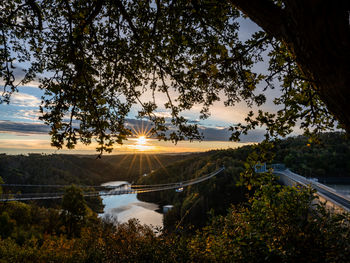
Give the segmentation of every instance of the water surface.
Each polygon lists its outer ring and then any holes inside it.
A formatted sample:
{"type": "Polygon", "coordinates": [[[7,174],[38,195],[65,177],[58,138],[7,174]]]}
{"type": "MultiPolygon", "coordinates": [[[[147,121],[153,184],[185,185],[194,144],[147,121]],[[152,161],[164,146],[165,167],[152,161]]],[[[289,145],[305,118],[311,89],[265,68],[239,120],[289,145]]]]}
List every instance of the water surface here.
{"type": "MultiPolygon", "coordinates": [[[[163,215],[155,211],[159,208],[156,204],[145,202],[138,200],[136,194],[129,194],[125,195],[107,196],[102,196],[102,201],[105,206],[104,209],[104,213],[99,215],[105,218],[109,216],[115,218],[122,223],[127,222],[130,218],[135,218],[139,220],[141,224],[145,224],[150,225],[154,227],[162,227],[163,225],[162,221],[163,215]]],[[[111,185],[116,186],[124,184],[128,184],[128,182],[122,181],[115,181],[102,184],[103,185],[111,185]]]]}

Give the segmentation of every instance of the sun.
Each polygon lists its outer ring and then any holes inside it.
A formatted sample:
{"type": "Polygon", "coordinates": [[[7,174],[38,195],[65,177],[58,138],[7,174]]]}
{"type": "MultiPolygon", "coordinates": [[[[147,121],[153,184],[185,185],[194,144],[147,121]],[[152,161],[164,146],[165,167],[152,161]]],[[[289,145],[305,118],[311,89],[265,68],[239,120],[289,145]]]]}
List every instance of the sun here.
{"type": "Polygon", "coordinates": [[[136,140],[138,145],[142,145],[146,144],[147,140],[148,139],[144,136],[139,136],[136,140]]]}
{"type": "Polygon", "coordinates": [[[152,140],[150,134],[152,133],[152,129],[148,127],[149,123],[147,122],[147,127],[144,127],[144,125],[143,120],[140,125],[132,125],[130,128],[132,134],[131,135],[131,139],[133,142],[132,144],[128,145],[128,147],[135,150],[144,152],[145,151],[154,151],[156,147],[152,144],[152,140]]]}

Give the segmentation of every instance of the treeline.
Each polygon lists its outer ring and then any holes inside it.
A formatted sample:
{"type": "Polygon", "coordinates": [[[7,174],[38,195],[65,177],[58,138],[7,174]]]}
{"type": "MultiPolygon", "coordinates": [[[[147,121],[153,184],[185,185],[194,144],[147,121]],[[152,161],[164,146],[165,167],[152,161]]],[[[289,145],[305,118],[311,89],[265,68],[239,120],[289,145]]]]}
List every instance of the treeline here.
{"type": "MultiPolygon", "coordinates": [[[[141,176],[166,165],[181,160],[188,158],[192,155],[186,154],[167,155],[163,154],[145,154],[113,155],[103,156],[98,160],[95,156],[73,155],[52,155],[30,154],[28,156],[22,155],[8,155],[2,154],[0,157],[0,176],[6,184],[23,184],[46,185],[86,185],[90,186],[99,185],[105,182],[123,180],[131,182],[135,181],[141,176]]],[[[63,192],[65,187],[58,188],[44,187],[15,187],[3,186],[3,192],[7,194],[24,193],[38,193],[63,192]]],[[[100,198],[92,197],[87,199],[94,211],[99,213],[103,211],[103,207],[100,198]]],[[[37,205],[48,207],[58,207],[60,202],[55,199],[39,200],[35,201],[37,205]]],[[[87,192],[97,190],[91,187],[83,190],[87,192]]],[[[204,154],[194,154],[194,156],[200,156],[204,154]]]]}
{"type": "Polygon", "coordinates": [[[86,205],[79,189],[72,187],[67,190],[60,209],[47,209],[15,202],[8,203],[0,207],[0,262],[168,262],[348,262],[350,251],[349,215],[334,214],[325,209],[323,205],[315,205],[313,192],[309,189],[282,187],[272,181],[263,185],[248,198],[248,205],[233,205],[224,215],[211,217],[207,222],[206,226],[196,231],[176,231],[157,234],[150,227],[141,226],[135,219],[123,224],[99,219],[86,205]]]}
{"type": "Polygon", "coordinates": [[[34,203],[30,203],[28,204],[14,201],[10,202],[2,202],[0,206],[0,236],[4,239],[13,239],[17,244],[22,245],[29,240],[34,238],[40,242],[44,239],[44,235],[66,235],[67,237],[80,236],[82,227],[92,225],[96,221],[98,221],[97,214],[93,211],[95,208],[93,202],[92,205],[84,199],[82,190],[77,187],[71,186],[65,189],[65,193],[58,207],[54,208],[46,208],[40,207],[34,203]]]}
{"type": "Polygon", "coordinates": [[[140,154],[118,155],[104,156],[100,159],[96,159],[95,156],[63,155],[52,155],[30,154],[28,156],[22,155],[6,155],[0,155],[0,177],[2,177],[5,183],[32,184],[66,184],[89,185],[98,185],[106,181],[121,180],[133,181],[138,179],[138,177],[144,174],[176,161],[186,159],[189,155],[183,154],[173,155],[151,154],[140,154]]]}
{"type": "Polygon", "coordinates": [[[83,157],[71,155],[52,155],[30,154],[28,156],[20,155],[4,155],[0,156],[0,175],[3,179],[5,183],[12,184],[56,184],[60,185],[73,184],[77,184],[92,185],[101,183],[105,180],[111,179],[116,175],[112,165],[95,159],[92,157],[83,157]]]}
{"type": "Polygon", "coordinates": [[[178,161],[185,160],[192,157],[200,158],[207,155],[209,153],[203,153],[165,154],[161,154],[145,153],[143,154],[136,154],[114,155],[107,155],[102,157],[102,161],[112,166],[113,170],[115,173],[115,178],[118,178],[118,180],[125,180],[131,182],[136,182],[138,178],[142,176],[158,169],[163,168],[173,163],[178,161]]]}
{"type": "Polygon", "coordinates": [[[317,140],[313,140],[304,136],[292,137],[279,141],[276,145],[275,152],[276,154],[274,162],[279,162],[283,163],[292,170],[297,173],[306,177],[314,177],[322,179],[333,177],[342,177],[342,179],[350,176],[350,141],[346,136],[346,134],[338,132],[320,134],[317,140]]]}
{"type": "MultiPolygon", "coordinates": [[[[240,187],[241,173],[246,169],[245,164],[247,157],[253,150],[253,146],[245,146],[240,148],[218,151],[212,151],[200,158],[196,157],[170,165],[165,169],[160,169],[138,180],[138,184],[158,184],[184,181],[205,175],[225,165],[225,171],[206,182],[185,188],[183,192],[168,191],[139,194],[139,199],[150,202],[154,202],[162,206],[170,204],[175,207],[164,216],[164,226],[167,231],[172,231],[180,229],[197,229],[205,225],[210,217],[214,215],[224,215],[232,204],[244,204],[247,200],[247,193],[251,192],[245,187],[240,187]]],[[[309,177],[341,177],[347,179],[350,183],[350,142],[346,139],[345,134],[336,132],[320,134],[318,141],[314,141],[304,136],[291,137],[283,140],[277,141],[273,150],[274,155],[270,163],[284,163],[287,167],[300,174],[309,177]]]]}
{"type": "MultiPolygon", "coordinates": [[[[253,153],[259,150],[254,146],[246,146],[238,149],[213,151],[171,164],[139,178],[138,184],[151,184],[175,182],[203,176],[223,166],[225,170],[208,181],[186,188],[181,192],[170,191],[140,195],[143,200],[157,202],[161,204],[173,204],[174,208],[164,218],[165,230],[157,233],[147,226],[141,226],[135,219],[123,224],[118,224],[111,218],[102,219],[97,217],[90,204],[83,199],[81,190],[73,187],[67,189],[64,198],[57,209],[39,207],[35,205],[13,202],[0,204],[0,262],[347,262],[350,257],[350,214],[335,214],[326,209],[324,205],[316,202],[312,189],[281,186],[270,173],[255,174],[251,166],[253,153]]],[[[272,162],[281,162],[292,152],[307,154],[298,149],[317,147],[302,137],[298,137],[279,142],[274,149],[277,154],[272,162]]],[[[333,146],[339,144],[339,134],[335,134],[335,141],[324,146],[336,155],[341,153],[333,146]]]]}
{"type": "Polygon", "coordinates": [[[169,204],[174,205],[173,209],[164,215],[164,226],[167,231],[172,231],[180,229],[197,229],[205,225],[209,216],[225,214],[231,205],[241,203],[246,200],[245,194],[247,193],[247,188],[236,186],[240,179],[240,173],[244,171],[244,162],[251,150],[251,146],[247,146],[237,149],[221,150],[208,152],[208,155],[201,158],[194,157],[187,160],[170,165],[164,169],[160,169],[138,180],[138,184],[158,184],[183,181],[203,176],[208,174],[224,166],[225,170],[209,180],[202,183],[183,188],[183,192],[177,192],[173,190],[140,194],[138,196],[139,200],[158,203],[160,206],[169,204]]]}

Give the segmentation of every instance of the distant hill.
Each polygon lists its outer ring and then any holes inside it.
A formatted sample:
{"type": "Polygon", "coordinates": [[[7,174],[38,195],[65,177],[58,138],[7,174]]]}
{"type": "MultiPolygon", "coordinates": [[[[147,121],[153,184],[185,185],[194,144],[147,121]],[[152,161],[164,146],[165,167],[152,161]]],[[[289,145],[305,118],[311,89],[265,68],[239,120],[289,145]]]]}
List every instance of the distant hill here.
{"type": "Polygon", "coordinates": [[[114,174],[114,178],[119,178],[116,180],[126,180],[130,182],[136,181],[139,177],[161,168],[161,169],[175,162],[193,158],[199,158],[208,155],[208,153],[185,153],[181,154],[137,154],[115,155],[108,155],[103,157],[102,161],[112,168],[114,174]]]}
{"type": "MultiPolygon", "coordinates": [[[[180,193],[173,190],[138,195],[142,200],[175,205],[164,217],[165,230],[158,236],[150,227],[141,226],[135,219],[123,224],[114,225],[111,217],[104,221],[85,207],[85,215],[74,209],[77,202],[81,209],[84,203],[77,191],[72,191],[67,200],[78,200],[67,206],[60,202],[30,203],[12,202],[2,203],[0,207],[0,246],[1,262],[193,262],[348,262],[350,248],[349,215],[339,215],[321,205],[313,206],[313,193],[306,188],[282,187],[274,180],[252,186],[248,180],[242,187],[237,185],[247,166],[246,159],[255,146],[245,146],[237,149],[219,150],[199,154],[181,155],[127,155],[105,156],[100,161],[90,156],[58,155],[0,156],[0,174],[7,183],[80,184],[97,184],[111,180],[134,180],[141,184],[154,184],[176,182],[203,176],[223,166],[225,170],[206,181],[186,188],[180,193]],[[73,222],[77,229],[73,236],[68,232],[73,222]],[[69,220],[69,210],[74,220],[69,220]],[[74,218],[80,218],[78,224],[74,218]]],[[[303,175],[343,177],[350,177],[350,155],[349,141],[340,133],[328,133],[320,136],[320,142],[316,143],[302,136],[290,138],[277,142],[273,149],[275,156],[274,163],[283,162],[291,169],[303,175]]],[[[97,211],[99,199],[87,200],[87,206],[97,211]]],[[[259,179],[265,175],[246,173],[246,180],[253,178],[259,179]]]]}
{"type": "Polygon", "coordinates": [[[186,154],[172,155],[152,154],[118,155],[103,156],[100,160],[92,156],[72,155],[52,155],[30,154],[28,156],[22,155],[0,155],[0,175],[5,183],[30,184],[73,184],[98,185],[104,182],[116,180],[123,180],[132,181],[137,180],[139,176],[175,162],[176,161],[186,159],[193,155],[186,154]]]}
{"type": "Polygon", "coordinates": [[[331,133],[324,133],[319,136],[318,141],[311,140],[304,136],[293,137],[282,140],[276,144],[275,151],[275,162],[279,162],[283,163],[292,170],[297,173],[306,177],[314,177],[318,178],[322,181],[332,178],[342,178],[344,181],[346,177],[350,179],[350,141],[344,133],[335,132],[331,133]]]}
{"type": "MultiPolygon", "coordinates": [[[[143,194],[139,194],[139,198],[144,201],[155,202],[161,205],[171,204],[175,207],[165,215],[164,224],[166,228],[174,230],[175,226],[181,221],[183,225],[194,225],[198,227],[205,225],[210,210],[215,214],[225,214],[230,205],[241,203],[245,200],[246,189],[236,186],[240,178],[240,173],[245,170],[244,164],[249,154],[252,150],[252,146],[245,146],[237,149],[210,151],[206,155],[193,157],[182,161],[176,162],[139,179],[138,184],[158,184],[182,181],[202,176],[211,172],[224,165],[226,168],[224,172],[205,182],[185,188],[183,192],[177,193],[173,190],[143,194]]],[[[338,178],[342,180],[350,179],[350,143],[342,133],[325,133],[320,135],[318,142],[312,141],[304,136],[291,137],[277,142],[274,148],[275,157],[272,163],[285,163],[287,167],[304,176],[323,178],[338,178]]]]}
{"type": "Polygon", "coordinates": [[[195,226],[194,230],[203,226],[207,223],[210,209],[215,215],[222,214],[226,214],[227,210],[231,205],[240,203],[246,199],[245,196],[247,189],[237,186],[240,177],[240,173],[244,171],[244,163],[251,150],[251,146],[246,146],[236,149],[220,150],[207,152],[207,155],[193,157],[186,160],[176,162],[168,166],[164,169],[160,169],[146,176],[142,177],[138,180],[138,184],[159,184],[187,180],[203,176],[212,172],[225,165],[225,170],[209,180],[189,187],[185,187],[182,193],[171,190],[151,193],[139,194],[138,198],[144,201],[153,202],[163,205],[171,204],[175,207],[167,213],[164,218],[164,225],[167,230],[175,230],[176,226],[181,222],[181,227],[190,227],[195,226]]]}

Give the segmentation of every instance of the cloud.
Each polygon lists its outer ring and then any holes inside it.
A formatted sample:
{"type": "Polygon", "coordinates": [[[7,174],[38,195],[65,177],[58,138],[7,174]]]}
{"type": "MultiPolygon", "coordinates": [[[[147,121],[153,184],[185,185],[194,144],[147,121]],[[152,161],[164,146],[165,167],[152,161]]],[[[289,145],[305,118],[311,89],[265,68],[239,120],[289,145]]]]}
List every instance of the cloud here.
{"type": "MultiPolygon", "coordinates": [[[[172,116],[170,112],[164,111],[160,111],[158,112],[154,112],[154,114],[158,117],[164,117],[166,122],[166,123],[170,124],[171,122],[172,116]]],[[[190,117],[186,116],[183,117],[189,122],[187,123],[194,124],[200,124],[200,120],[198,119],[191,119],[190,117]]]]}
{"type": "Polygon", "coordinates": [[[25,149],[30,150],[34,149],[47,150],[49,149],[54,150],[56,149],[50,146],[50,140],[46,139],[32,139],[26,138],[20,139],[16,138],[18,139],[8,139],[6,140],[0,139],[0,151],[3,152],[3,151],[7,152],[8,151],[4,149],[16,150],[14,149],[20,149],[24,150],[25,149]]]}
{"type": "MultiPolygon", "coordinates": [[[[204,138],[202,139],[205,141],[229,141],[231,134],[227,127],[223,126],[211,127],[203,126],[199,126],[199,132],[203,134],[204,138]]],[[[127,119],[127,125],[138,132],[144,131],[147,132],[152,126],[152,122],[148,121],[132,119],[127,119]]],[[[241,135],[241,142],[261,142],[264,138],[265,130],[259,129],[250,131],[247,135],[241,135]]],[[[167,134],[176,130],[175,126],[170,128],[167,134]]],[[[195,122],[197,121],[192,121],[195,122]]]]}
{"type": "Polygon", "coordinates": [[[10,103],[15,106],[22,107],[39,107],[40,103],[41,105],[41,100],[38,98],[32,95],[25,93],[15,93],[11,95],[11,101],[10,103]]]}
{"type": "Polygon", "coordinates": [[[164,112],[154,112],[154,113],[157,117],[161,117],[168,118],[170,119],[172,116],[170,112],[162,111],[164,112]]]}
{"type": "MultiPolygon", "coordinates": [[[[16,67],[12,69],[15,80],[15,85],[19,85],[20,83],[24,78],[26,74],[25,69],[28,69],[30,65],[28,63],[24,63],[20,64],[19,63],[15,63],[14,66],[16,67]]],[[[40,77],[42,77],[41,73],[36,75],[38,76],[28,83],[26,83],[26,86],[33,86],[37,87],[40,85],[39,80],[40,77]]],[[[0,78],[0,85],[5,85],[5,82],[3,78],[0,78]]]]}
{"type": "Polygon", "coordinates": [[[39,117],[41,114],[39,110],[27,110],[21,109],[23,110],[18,110],[14,115],[15,117],[27,120],[38,121],[39,117]]]}
{"type": "MultiPolygon", "coordinates": [[[[228,128],[218,127],[212,128],[204,127],[200,127],[199,131],[203,134],[204,138],[204,141],[229,141],[230,135],[231,137],[231,133],[228,128]]],[[[242,135],[240,139],[242,140],[240,141],[244,143],[247,142],[261,142],[264,138],[265,131],[261,129],[251,130],[247,135],[242,135]]]]}
{"type": "MultiPolygon", "coordinates": [[[[23,135],[31,135],[36,134],[47,135],[49,132],[49,127],[43,123],[37,122],[22,122],[4,121],[0,121],[0,133],[13,133],[23,135]]],[[[221,141],[228,142],[231,134],[227,127],[220,126],[218,127],[213,127],[199,126],[199,132],[204,136],[203,141],[221,141]]],[[[141,133],[146,134],[152,127],[152,122],[133,119],[127,119],[127,126],[137,133],[141,133]]],[[[261,142],[264,138],[265,131],[261,129],[257,129],[249,132],[248,135],[241,135],[241,142],[261,142]]],[[[35,111],[29,111],[28,118],[37,114],[35,111]]],[[[172,132],[176,130],[174,127],[170,127],[168,133],[172,132]]]]}
{"type": "Polygon", "coordinates": [[[48,134],[50,128],[46,125],[38,123],[30,123],[20,122],[4,121],[0,121],[0,132],[3,133],[10,133],[31,134],[48,134]]]}
{"type": "Polygon", "coordinates": [[[194,120],[190,120],[191,119],[185,118],[189,120],[187,120],[189,122],[187,123],[194,124],[200,124],[200,120],[196,119],[194,120]]]}

